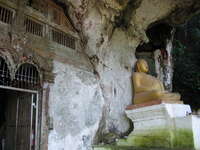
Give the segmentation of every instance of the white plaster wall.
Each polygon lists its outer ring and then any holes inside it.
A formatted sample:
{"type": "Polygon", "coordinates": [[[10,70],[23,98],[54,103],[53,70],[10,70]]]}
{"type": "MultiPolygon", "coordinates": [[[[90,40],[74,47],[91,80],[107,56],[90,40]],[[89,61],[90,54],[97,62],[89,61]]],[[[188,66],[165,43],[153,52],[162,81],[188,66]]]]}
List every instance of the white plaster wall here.
{"type": "Polygon", "coordinates": [[[98,123],[101,117],[102,111],[102,106],[104,102],[102,98],[96,78],[90,72],[86,72],[82,70],[79,70],[67,65],[65,65],[55,61],[54,64],[54,73],[56,74],[55,83],[50,90],[50,95],[49,110],[50,116],[53,120],[53,130],[50,131],[49,138],[49,150],[84,150],[88,149],[91,145],[92,140],[98,127],[98,123]]]}
{"type": "Polygon", "coordinates": [[[96,65],[96,68],[99,74],[99,78],[91,72],[88,72],[82,69],[82,70],[76,68],[67,64],[63,64],[57,61],[54,61],[55,82],[51,87],[50,91],[49,114],[53,121],[53,130],[50,131],[49,138],[49,145],[48,143],[49,150],[87,150],[91,149],[96,133],[100,125],[104,127],[101,132],[110,133],[108,132],[119,134],[126,132],[129,128],[129,123],[124,111],[127,105],[131,104],[133,95],[132,80],[131,81],[133,65],[136,61],[133,48],[128,43],[126,35],[120,30],[115,30],[114,37],[104,50],[105,50],[104,57],[98,53],[97,54],[102,62],[96,65]]]}

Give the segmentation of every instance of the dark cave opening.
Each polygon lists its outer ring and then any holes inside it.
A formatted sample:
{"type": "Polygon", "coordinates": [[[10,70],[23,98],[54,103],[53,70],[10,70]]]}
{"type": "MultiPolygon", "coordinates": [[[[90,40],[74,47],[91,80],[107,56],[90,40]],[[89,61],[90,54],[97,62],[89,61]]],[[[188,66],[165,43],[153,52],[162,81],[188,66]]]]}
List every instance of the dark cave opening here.
{"type": "Polygon", "coordinates": [[[166,45],[166,39],[170,39],[171,37],[171,33],[173,29],[173,27],[165,23],[160,23],[158,24],[150,25],[146,32],[147,37],[149,38],[149,42],[148,43],[144,43],[139,45],[136,50],[136,52],[152,52],[156,50],[157,49],[165,49],[166,45]]]}
{"type": "Polygon", "coordinates": [[[172,35],[173,27],[166,23],[155,23],[151,25],[150,25],[146,31],[146,34],[149,40],[149,42],[147,43],[141,43],[136,49],[136,58],[140,59],[140,58],[144,59],[148,62],[149,66],[149,74],[153,75],[154,76],[158,76],[158,72],[156,72],[155,57],[154,59],[155,55],[154,52],[159,49],[162,54],[162,59],[164,59],[167,54],[166,48],[167,46],[167,39],[171,39],[172,35]]]}

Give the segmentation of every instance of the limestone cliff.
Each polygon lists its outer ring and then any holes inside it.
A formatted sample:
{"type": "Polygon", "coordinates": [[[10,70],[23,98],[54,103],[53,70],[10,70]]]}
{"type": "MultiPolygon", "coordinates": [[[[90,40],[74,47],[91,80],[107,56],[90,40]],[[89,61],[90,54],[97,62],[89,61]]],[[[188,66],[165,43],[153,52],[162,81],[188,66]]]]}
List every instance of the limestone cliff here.
{"type": "Polygon", "coordinates": [[[81,39],[80,52],[84,54],[85,58],[91,65],[88,70],[93,71],[82,70],[77,68],[72,65],[63,64],[54,60],[54,73],[56,73],[55,84],[51,86],[50,105],[50,115],[54,121],[54,130],[50,132],[49,141],[49,150],[61,149],[70,150],[90,150],[93,143],[97,144],[101,142],[112,142],[116,137],[125,135],[130,127],[129,122],[124,113],[125,107],[132,103],[133,91],[131,78],[134,65],[136,60],[135,55],[135,49],[140,44],[148,41],[145,31],[151,26],[160,22],[165,22],[173,25],[183,23],[192,15],[197,13],[200,9],[200,0],[58,0],[65,3],[68,7],[67,12],[75,29],[76,29],[81,39]],[[106,139],[108,134],[110,140],[106,139]]]}

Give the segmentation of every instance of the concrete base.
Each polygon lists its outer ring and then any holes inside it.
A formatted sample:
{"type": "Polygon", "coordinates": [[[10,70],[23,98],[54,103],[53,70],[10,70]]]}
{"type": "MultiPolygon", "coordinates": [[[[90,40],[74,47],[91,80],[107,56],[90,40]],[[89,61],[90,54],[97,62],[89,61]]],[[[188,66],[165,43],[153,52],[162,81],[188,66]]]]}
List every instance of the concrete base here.
{"type": "Polygon", "coordinates": [[[147,147],[152,147],[175,148],[183,148],[200,149],[200,119],[196,116],[191,115],[191,110],[189,105],[179,104],[170,104],[163,103],[144,107],[139,107],[127,110],[126,111],[127,116],[133,121],[134,125],[134,129],[127,139],[119,140],[117,143],[118,146],[124,146],[147,147]]]}
{"type": "MultiPolygon", "coordinates": [[[[113,145],[111,146],[106,145],[102,146],[93,146],[92,150],[172,150],[171,148],[153,148],[145,147],[147,148],[143,147],[139,147],[127,146],[117,146],[113,145]]],[[[173,147],[173,150],[192,150],[194,150],[189,148],[174,149],[173,147]]]]}

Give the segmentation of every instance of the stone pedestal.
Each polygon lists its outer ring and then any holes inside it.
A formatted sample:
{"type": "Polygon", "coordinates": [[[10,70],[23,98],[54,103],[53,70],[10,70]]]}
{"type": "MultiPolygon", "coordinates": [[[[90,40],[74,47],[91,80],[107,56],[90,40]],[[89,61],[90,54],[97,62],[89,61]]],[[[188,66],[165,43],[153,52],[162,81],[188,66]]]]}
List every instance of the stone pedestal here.
{"type": "Polygon", "coordinates": [[[151,103],[144,105],[129,106],[126,111],[127,116],[131,119],[134,125],[134,129],[127,139],[117,141],[117,145],[124,146],[149,147],[153,147],[174,148],[191,148],[200,149],[200,120],[197,116],[191,115],[191,110],[189,105],[179,104],[170,104],[162,102],[156,103],[151,103]]]}

